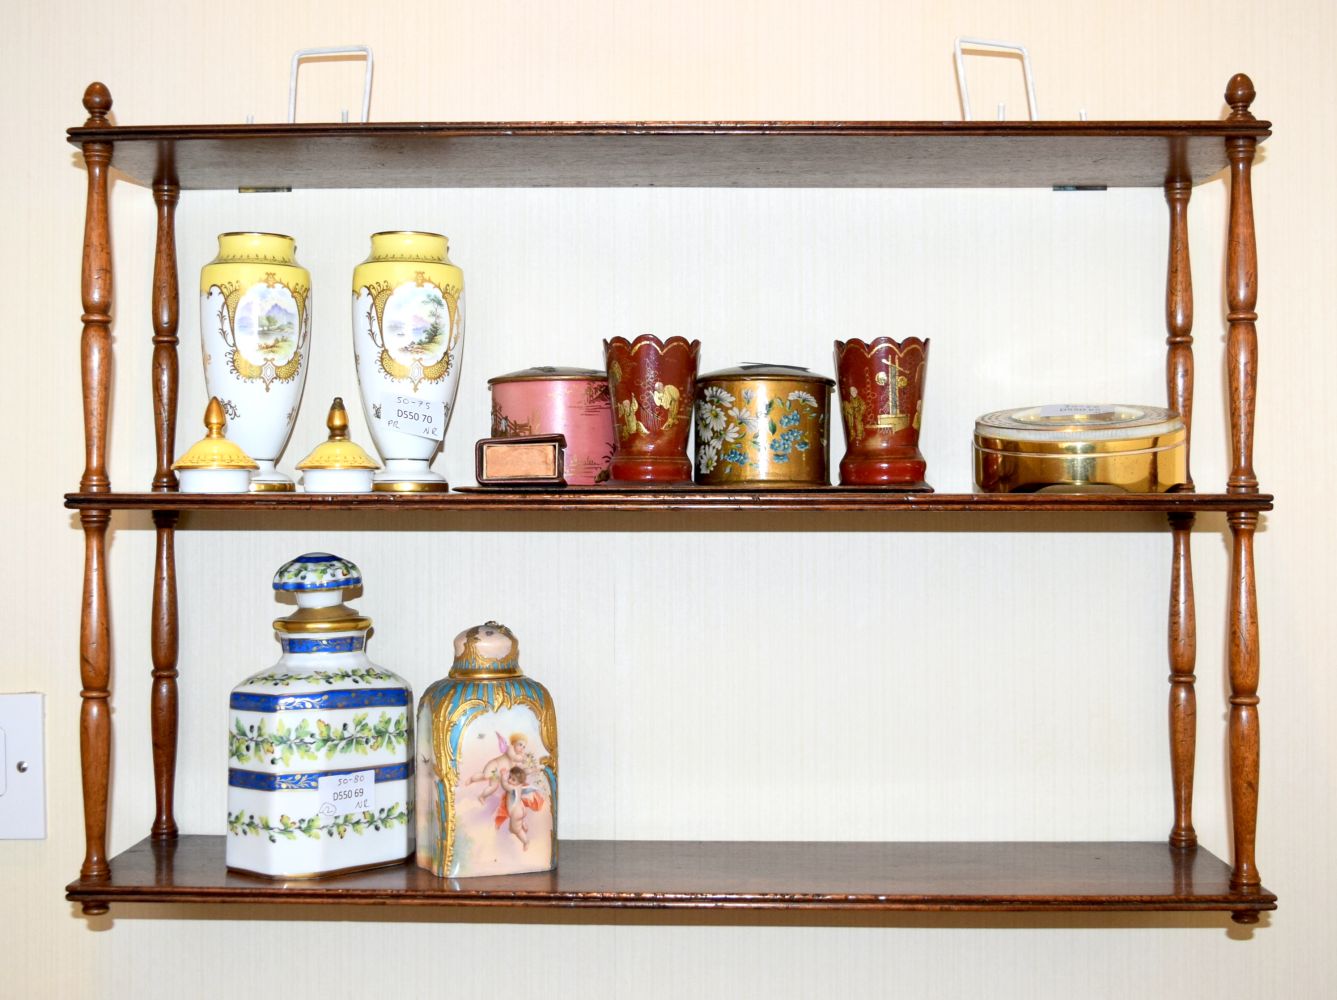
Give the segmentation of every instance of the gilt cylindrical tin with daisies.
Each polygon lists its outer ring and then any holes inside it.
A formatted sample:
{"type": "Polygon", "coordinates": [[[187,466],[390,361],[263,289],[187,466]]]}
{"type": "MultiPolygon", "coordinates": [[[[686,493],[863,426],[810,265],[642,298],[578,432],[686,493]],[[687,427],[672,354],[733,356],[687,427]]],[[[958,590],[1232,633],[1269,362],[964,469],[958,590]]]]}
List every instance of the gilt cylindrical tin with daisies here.
{"type": "Polygon", "coordinates": [[[699,484],[762,489],[828,486],[829,401],[833,380],[802,368],[769,364],[745,364],[699,377],[695,414],[696,446],[695,481],[699,484]]]}

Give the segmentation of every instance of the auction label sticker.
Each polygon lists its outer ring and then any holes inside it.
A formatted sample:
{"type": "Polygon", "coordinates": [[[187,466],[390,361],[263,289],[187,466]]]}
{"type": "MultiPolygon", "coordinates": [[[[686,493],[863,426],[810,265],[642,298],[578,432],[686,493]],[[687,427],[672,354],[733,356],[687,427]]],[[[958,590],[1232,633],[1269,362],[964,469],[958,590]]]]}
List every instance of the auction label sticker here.
{"type": "Polygon", "coordinates": [[[436,401],[421,399],[411,395],[389,392],[382,394],[372,403],[371,410],[372,417],[385,427],[407,434],[439,441],[443,440],[446,423],[446,409],[444,401],[436,401]]]}
{"type": "Polygon", "coordinates": [[[359,771],[321,776],[318,780],[318,791],[320,800],[319,813],[327,817],[336,817],[363,811],[376,812],[375,769],[359,771]]]}

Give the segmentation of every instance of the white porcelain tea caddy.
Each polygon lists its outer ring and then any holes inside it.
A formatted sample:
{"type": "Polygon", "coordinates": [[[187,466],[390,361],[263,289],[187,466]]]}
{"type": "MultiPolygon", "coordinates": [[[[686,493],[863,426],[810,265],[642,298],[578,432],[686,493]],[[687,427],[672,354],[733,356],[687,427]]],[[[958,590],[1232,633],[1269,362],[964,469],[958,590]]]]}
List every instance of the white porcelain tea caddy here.
{"type": "Polygon", "coordinates": [[[226,858],[228,868],[274,878],[297,879],[400,863],[414,853],[412,693],[405,680],[369,661],[364,649],[372,621],[341,602],[346,590],[361,586],[361,573],[352,562],[327,553],[306,553],[285,564],[274,576],[273,589],[296,596],[297,611],[272,623],[283,652],[277,664],[242,681],[231,694],[228,724],[229,758],[226,858]]]}

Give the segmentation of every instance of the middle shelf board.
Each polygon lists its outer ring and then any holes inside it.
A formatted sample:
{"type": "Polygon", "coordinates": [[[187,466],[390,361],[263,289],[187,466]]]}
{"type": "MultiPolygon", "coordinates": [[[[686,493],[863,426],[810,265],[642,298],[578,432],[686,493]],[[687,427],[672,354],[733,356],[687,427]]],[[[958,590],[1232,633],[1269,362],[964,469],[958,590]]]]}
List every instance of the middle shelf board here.
{"type": "Polygon", "coordinates": [[[135,493],[67,493],[64,505],[72,509],[198,511],[334,511],[357,510],[457,511],[766,511],[1103,512],[1259,512],[1273,509],[1273,497],[1268,494],[1159,493],[1153,494],[973,494],[903,493],[830,487],[823,489],[759,491],[738,491],[691,489],[616,491],[605,489],[570,489],[547,492],[494,492],[399,494],[379,493],[330,495],[299,493],[225,494],[135,493]]]}
{"type": "Polygon", "coordinates": [[[1159,842],[846,842],[562,841],[556,871],[514,876],[443,879],[409,863],[356,873],[289,881],[232,873],[225,868],[225,836],[186,836],[170,841],[145,840],[113,859],[109,880],[78,880],[67,887],[68,899],[88,902],[376,904],[531,907],[704,908],[864,911],[1259,911],[1276,909],[1276,896],[1264,889],[1248,894],[1230,889],[1230,867],[1204,848],[1184,851],[1159,842]]]}

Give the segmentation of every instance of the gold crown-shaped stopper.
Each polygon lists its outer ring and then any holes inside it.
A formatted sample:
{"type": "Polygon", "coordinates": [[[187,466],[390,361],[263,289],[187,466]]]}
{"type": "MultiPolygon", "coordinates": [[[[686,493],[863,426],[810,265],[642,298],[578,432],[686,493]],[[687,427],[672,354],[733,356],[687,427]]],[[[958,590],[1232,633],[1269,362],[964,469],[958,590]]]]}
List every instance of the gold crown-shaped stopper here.
{"type": "Polygon", "coordinates": [[[296,467],[300,470],[325,469],[333,470],[352,469],[378,469],[379,465],[365,450],[351,440],[348,433],[348,416],[341,397],[334,397],[327,420],[329,437],[309,453],[296,467]]]}
{"type": "Polygon", "coordinates": [[[222,405],[216,397],[212,397],[205,412],[204,421],[207,431],[205,437],[190,447],[173,465],[172,469],[240,469],[253,470],[259,467],[244,451],[240,446],[225,437],[226,419],[222,405]]]}

